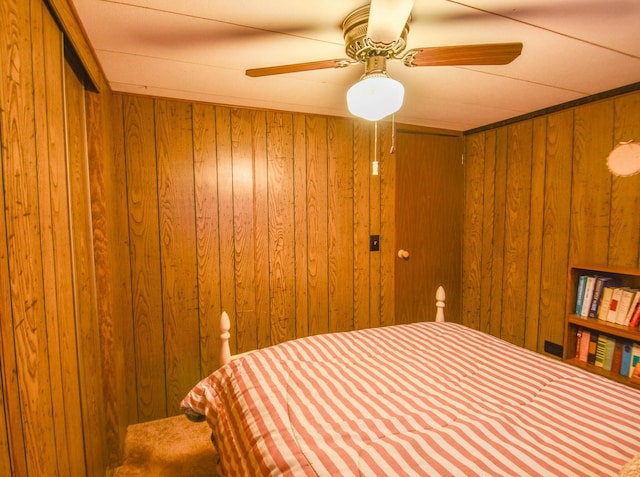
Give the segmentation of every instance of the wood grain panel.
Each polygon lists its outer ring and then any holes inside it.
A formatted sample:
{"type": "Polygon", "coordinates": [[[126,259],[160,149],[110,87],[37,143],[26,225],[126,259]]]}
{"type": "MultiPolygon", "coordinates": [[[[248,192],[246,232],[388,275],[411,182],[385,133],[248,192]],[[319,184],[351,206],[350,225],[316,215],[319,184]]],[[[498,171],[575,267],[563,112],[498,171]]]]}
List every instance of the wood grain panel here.
{"type": "Polygon", "coordinates": [[[526,294],[526,311],[524,325],[524,338],[523,347],[537,352],[541,346],[544,350],[544,343],[538,343],[541,271],[543,242],[543,232],[544,200],[546,161],[545,157],[546,147],[546,118],[538,118],[532,121],[531,189],[530,196],[530,218],[528,232],[527,268],[525,279],[527,283],[526,294]]]}
{"type": "Polygon", "coordinates": [[[433,191],[434,223],[442,224],[438,227],[439,239],[433,239],[433,253],[430,264],[431,268],[435,273],[430,276],[431,284],[427,286],[426,294],[429,298],[426,305],[427,315],[434,314],[435,296],[438,286],[442,285],[451,292],[446,306],[452,321],[459,322],[461,313],[462,301],[461,271],[462,263],[462,247],[464,192],[463,140],[457,135],[437,134],[418,134],[427,137],[432,145],[432,154],[438,158],[437,167],[432,167],[430,173],[433,191]],[[449,191],[455,191],[452,195],[446,196],[449,191]]]}
{"type": "Polygon", "coordinates": [[[329,331],[347,331],[353,329],[354,265],[353,261],[354,249],[354,233],[353,216],[354,212],[353,179],[353,133],[352,122],[346,119],[330,118],[328,124],[328,245],[329,331]]]}
{"type": "MultiPolygon", "coordinates": [[[[114,332],[116,342],[114,346],[121,347],[115,361],[117,369],[113,371],[119,379],[120,420],[119,424],[123,426],[137,422],[137,396],[136,367],[129,364],[135,362],[135,341],[132,293],[132,272],[129,249],[130,243],[128,213],[128,197],[123,191],[127,191],[127,167],[126,169],[123,99],[121,95],[112,95],[110,102],[111,110],[110,119],[111,133],[105,136],[112,155],[100,158],[111,173],[109,186],[105,186],[106,213],[108,222],[109,260],[109,267],[112,280],[111,287],[112,293],[111,302],[114,332]]],[[[110,463],[119,463],[124,445],[126,428],[119,431],[120,446],[119,451],[119,459],[110,463]]]]}
{"type": "Polygon", "coordinates": [[[500,294],[494,292],[493,266],[496,253],[494,246],[496,214],[497,193],[496,188],[496,172],[498,167],[496,163],[497,131],[489,131],[484,134],[484,173],[483,208],[482,253],[481,274],[484,278],[481,283],[480,312],[480,330],[489,333],[498,333],[498,329],[493,326],[493,297],[500,294]]]}
{"type": "Polygon", "coordinates": [[[268,259],[269,267],[270,315],[271,321],[270,338],[273,343],[279,343],[296,337],[296,302],[295,235],[294,182],[290,180],[294,175],[294,131],[293,115],[285,113],[267,113],[268,199],[268,236],[269,252],[268,259]]]}
{"type": "Polygon", "coordinates": [[[496,135],[496,150],[495,209],[495,217],[493,237],[493,256],[492,283],[493,293],[491,299],[491,328],[493,332],[502,337],[502,322],[504,315],[503,310],[505,279],[505,237],[507,219],[506,215],[507,189],[508,145],[508,128],[504,127],[497,130],[496,135]]]}
{"type": "MultiPolygon", "coordinates": [[[[372,160],[377,157],[379,149],[376,144],[374,127],[367,121],[355,120],[356,125],[368,132],[368,144],[367,173],[369,177],[370,203],[369,207],[370,235],[379,235],[381,240],[380,247],[380,252],[369,254],[369,275],[370,285],[369,292],[370,296],[369,305],[370,314],[369,325],[373,327],[381,326],[382,317],[382,279],[383,253],[385,258],[384,264],[388,263],[388,255],[385,251],[390,248],[395,260],[395,228],[384,229],[383,235],[382,212],[382,200],[381,175],[372,175],[372,160]]],[[[395,170],[390,173],[395,175],[395,170]]]]}
{"type": "Polygon", "coordinates": [[[309,307],[308,311],[309,333],[314,334],[329,332],[328,313],[328,259],[327,255],[328,245],[327,239],[328,215],[327,190],[328,185],[327,168],[327,119],[319,116],[308,116],[306,122],[307,138],[306,147],[307,172],[306,176],[307,184],[306,208],[307,220],[307,255],[308,291],[309,307]]]}
{"type": "Polygon", "coordinates": [[[162,323],[162,296],[161,283],[157,178],[155,140],[154,107],[152,99],[125,96],[123,102],[126,164],[127,170],[127,190],[129,217],[130,255],[132,274],[132,296],[134,320],[138,423],[166,416],[165,373],[158,370],[164,370],[164,343],[162,323]]]}
{"type": "Polygon", "coordinates": [[[0,188],[3,192],[0,196],[0,275],[0,402],[0,471],[3,475],[26,475],[27,469],[22,420],[11,410],[19,408],[19,390],[17,381],[12,377],[17,376],[17,361],[13,331],[14,327],[12,311],[11,281],[10,277],[7,223],[5,198],[10,201],[5,183],[4,164],[9,164],[9,155],[19,151],[14,139],[10,141],[8,135],[10,131],[15,132],[15,128],[10,128],[10,120],[14,118],[17,111],[13,110],[13,114],[9,114],[10,97],[15,99],[15,88],[20,77],[11,77],[5,69],[10,63],[9,53],[17,46],[17,39],[15,35],[17,19],[15,2],[0,2],[0,44],[8,46],[0,51],[0,162],[4,166],[0,170],[0,188]]]}
{"type": "Polygon", "coordinates": [[[254,184],[251,112],[243,109],[234,109],[231,113],[231,122],[233,209],[233,229],[235,286],[237,322],[237,328],[236,337],[239,350],[244,351],[255,349],[257,344],[257,326],[255,290],[254,286],[255,274],[254,209],[254,195],[253,188],[254,184]]]}
{"type": "Polygon", "coordinates": [[[294,220],[295,270],[295,313],[296,321],[295,328],[296,338],[310,335],[309,318],[308,267],[308,240],[307,205],[307,139],[306,116],[301,114],[293,114],[293,168],[294,220]]]}
{"type": "MultiPolygon", "coordinates": [[[[38,198],[37,153],[34,141],[35,135],[33,92],[36,87],[44,87],[44,78],[38,78],[34,84],[31,53],[30,8],[40,8],[40,3],[24,2],[3,2],[3,16],[8,24],[3,24],[3,43],[11,53],[11,58],[4,56],[5,64],[13,66],[2,79],[2,127],[4,156],[2,166],[4,193],[7,198],[4,211],[6,226],[12,316],[2,334],[13,339],[14,348],[3,346],[6,351],[14,351],[17,357],[15,371],[11,380],[17,388],[18,402],[12,401],[8,405],[17,412],[9,415],[12,439],[22,437],[16,444],[25,454],[17,454],[14,463],[24,474],[43,475],[58,468],[56,450],[49,442],[55,442],[47,351],[46,322],[42,270],[38,198]],[[20,418],[24,415],[29,415],[28,421],[20,418]]],[[[10,391],[7,395],[13,400],[16,394],[10,391]]]]}
{"type": "Polygon", "coordinates": [[[380,252],[369,253],[370,211],[374,206],[371,202],[370,195],[370,165],[369,128],[362,122],[353,122],[353,237],[354,242],[353,253],[353,329],[361,329],[370,327],[372,320],[371,314],[380,314],[371,308],[370,299],[375,293],[370,289],[373,285],[370,279],[370,257],[380,257],[380,252]]]}
{"type": "Polygon", "coordinates": [[[576,108],[574,118],[574,139],[573,152],[574,170],[571,188],[572,192],[571,237],[569,261],[573,263],[589,263],[602,264],[607,263],[611,204],[611,177],[603,160],[613,147],[613,106],[611,101],[593,103],[576,108]]]}
{"type": "Polygon", "coordinates": [[[167,406],[169,415],[176,412],[182,399],[200,377],[199,335],[195,222],[193,156],[191,107],[188,103],[157,100],[155,105],[156,127],[156,149],[158,173],[158,189],[162,286],[164,341],[167,406]]]}
{"type": "MultiPolygon", "coordinates": [[[[83,121],[85,141],[84,161],[87,184],[88,221],[92,246],[93,281],[94,285],[93,295],[97,339],[101,353],[96,358],[99,362],[101,373],[100,386],[102,406],[102,423],[101,432],[96,432],[93,426],[94,434],[101,439],[102,451],[102,469],[112,459],[119,459],[119,442],[117,435],[119,428],[119,398],[124,394],[118,389],[122,368],[115,376],[116,362],[120,347],[114,348],[114,320],[112,316],[110,297],[112,279],[108,265],[108,236],[105,191],[105,172],[101,158],[112,155],[103,149],[101,140],[104,124],[98,95],[88,93],[82,88],[81,92],[85,102],[83,121]],[[91,129],[85,126],[90,123],[91,129]]],[[[98,462],[93,458],[94,465],[98,462]]]]}
{"type": "MultiPolygon", "coordinates": [[[[7,374],[13,372],[14,367],[9,367],[5,362],[4,358],[0,364],[0,472],[3,475],[12,475],[12,457],[9,446],[10,438],[7,415],[5,411],[7,408],[7,403],[5,399],[5,387],[4,383],[7,382],[7,374]]],[[[4,278],[4,274],[0,274],[0,321],[4,321],[9,322],[11,313],[10,309],[9,288],[8,284],[4,278]]],[[[4,271],[7,265],[5,225],[4,216],[0,222],[0,266],[4,271]]],[[[0,356],[4,357],[4,340],[0,339],[0,356]]],[[[0,194],[0,210],[4,210],[4,201],[3,194],[0,194]]],[[[0,173],[0,189],[3,185],[3,178],[0,173]]],[[[3,327],[0,325],[0,337],[3,332],[3,327]]],[[[0,162],[2,159],[2,148],[0,148],[0,162]]]]}
{"type": "MultiPolygon", "coordinates": [[[[3,358],[0,362],[0,472],[4,475],[12,475],[13,460],[21,460],[21,469],[26,468],[23,457],[21,426],[19,422],[15,424],[20,434],[10,427],[11,423],[4,409],[9,409],[9,403],[16,400],[11,394],[18,394],[15,385],[10,387],[11,380],[7,378],[16,373],[15,356],[11,331],[12,327],[10,290],[8,273],[0,273],[0,354],[3,358]],[[16,442],[17,447],[11,455],[9,444],[15,438],[17,434],[20,440],[16,442]]],[[[0,223],[0,266],[2,270],[8,270],[7,246],[4,214],[0,223]]],[[[3,160],[4,143],[1,134],[2,128],[0,128],[0,161],[3,160]]],[[[0,210],[5,210],[4,199],[4,194],[0,194],[0,210]]],[[[0,174],[0,186],[4,191],[4,177],[0,174]]]]}
{"type": "Polygon", "coordinates": [[[67,396],[75,396],[79,402],[77,351],[74,319],[62,320],[58,317],[73,317],[73,289],[69,280],[72,275],[69,248],[55,245],[69,243],[68,197],[66,172],[63,81],[60,72],[64,59],[62,36],[55,22],[47,10],[41,6],[32,10],[31,24],[34,43],[39,43],[32,52],[34,77],[46,82],[46,86],[40,85],[34,91],[35,128],[42,133],[36,135],[41,231],[41,238],[44,290],[47,336],[50,367],[52,401],[54,414],[56,440],[62,450],[58,452],[58,466],[61,473],[86,473],[82,447],[74,460],[72,455],[83,438],[81,415],[75,411],[78,403],[70,401],[67,396]]]}
{"type": "Polygon", "coordinates": [[[86,123],[92,125],[87,130],[87,148],[91,198],[91,218],[93,230],[94,255],[97,296],[97,313],[99,318],[103,385],[103,397],[105,404],[105,424],[104,437],[107,447],[106,463],[121,463],[127,424],[129,424],[129,408],[135,408],[135,401],[130,398],[134,393],[128,392],[135,387],[135,374],[131,373],[125,363],[133,362],[133,339],[130,294],[130,271],[127,248],[122,246],[128,244],[128,232],[125,221],[120,219],[127,216],[126,194],[115,194],[116,190],[127,190],[124,169],[124,155],[121,147],[116,153],[111,145],[122,144],[122,131],[117,142],[113,136],[113,96],[106,91],[101,94],[85,92],[86,110],[86,123]]]}
{"type": "Polygon", "coordinates": [[[500,336],[513,344],[524,345],[524,321],[526,302],[530,214],[531,186],[532,122],[528,121],[509,126],[507,130],[508,149],[506,187],[509,192],[505,198],[505,212],[503,293],[501,331],[500,336]]]}
{"type": "MultiPolygon", "coordinates": [[[[638,248],[640,241],[640,196],[637,192],[640,188],[640,174],[630,177],[612,177],[612,186],[610,230],[608,258],[608,264],[617,266],[630,267],[638,267],[640,263],[640,254],[638,248]]],[[[638,143],[640,136],[640,95],[632,94],[613,99],[614,119],[613,146],[633,139],[638,143]]]]}
{"type": "MultiPolygon", "coordinates": [[[[256,332],[256,348],[262,348],[271,345],[270,280],[270,270],[269,251],[270,247],[269,234],[269,208],[267,134],[267,115],[266,111],[253,110],[251,112],[254,189],[253,195],[254,236],[254,281],[256,332]]],[[[291,319],[291,328],[295,329],[295,325],[291,319]]],[[[294,336],[293,332],[288,336],[294,336]]]]}
{"type": "Polygon", "coordinates": [[[562,343],[564,330],[563,320],[557,318],[564,315],[567,273],[569,240],[572,217],[571,212],[571,179],[573,172],[572,148],[573,142],[573,111],[565,111],[548,116],[547,121],[546,143],[544,207],[543,214],[543,248],[540,287],[539,324],[538,335],[538,349],[543,348],[545,339],[557,343],[562,343]]]}
{"type": "Polygon", "coordinates": [[[69,188],[72,229],[73,282],[76,328],[78,347],[78,356],[84,447],[84,457],[78,448],[73,450],[72,459],[85,460],[88,475],[97,475],[106,468],[105,456],[106,450],[104,434],[105,424],[104,410],[105,408],[102,375],[102,363],[100,353],[95,351],[101,349],[97,308],[95,268],[91,218],[91,205],[89,185],[88,159],[86,145],[86,110],[84,100],[84,86],[67,62],[65,68],[65,98],[66,102],[65,121],[67,128],[67,169],[69,177],[69,188]]]}
{"type": "Polygon", "coordinates": [[[216,111],[214,106],[194,104],[192,108],[193,120],[194,174],[196,230],[197,278],[199,320],[200,365],[202,376],[207,375],[219,366],[219,316],[221,312],[220,293],[220,271],[218,213],[216,138],[216,111]]]}
{"type": "MultiPolygon", "coordinates": [[[[379,302],[380,316],[379,325],[383,326],[395,324],[396,307],[395,298],[395,265],[397,257],[396,253],[397,247],[395,242],[396,236],[395,218],[396,208],[395,198],[396,190],[396,154],[391,148],[395,132],[391,123],[381,123],[378,130],[378,140],[379,176],[377,176],[379,184],[379,209],[381,242],[380,247],[379,302]]],[[[371,207],[377,207],[373,203],[371,207]]]]}
{"type": "MultiPolygon", "coordinates": [[[[3,381],[4,381],[2,370],[0,368],[0,472],[4,475],[11,475],[12,472],[11,467],[11,456],[9,452],[9,437],[7,426],[7,422],[5,410],[4,391],[3,381]]],[[[2,347],[0,342],[0,353],[2,353],[2,347]]]]}
{"type": "Polygon", "coordinates": [[[461,322],[467,326],[477,329],[480,327],[480,306],[482,275],[482,241],[483,211],[484,157],[485,134],[475,134],[465,139],[465,202],[463,224],[464,228],[462,250],[462,265],[464,272],[462,276],[462,291],[463,297],[461,322]]]}
{"type": "Polygon", "coordinates": [[[233,174],[231,134],[231,109],[224,107],[216,107],[216,135],[218,178],[218,213],[220,241],[219,246],[220,250],[221,296],[221,308],[229,314],[231,325],[231,340],[230,345],[232,353],[246,351],[238,348],[235,279],[234,231],[233,174]]]}

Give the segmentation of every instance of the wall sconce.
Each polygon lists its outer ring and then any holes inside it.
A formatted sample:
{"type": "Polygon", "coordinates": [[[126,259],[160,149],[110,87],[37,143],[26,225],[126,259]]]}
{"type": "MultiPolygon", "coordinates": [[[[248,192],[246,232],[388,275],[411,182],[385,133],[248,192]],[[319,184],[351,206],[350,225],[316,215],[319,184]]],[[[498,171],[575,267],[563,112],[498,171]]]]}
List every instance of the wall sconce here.
{"type": "Polygon", "coordinates": [[[640,173],[640,143],[636,143],[631,140],[629,141],[619,143],[610,153],[607,158],[607,166],[612,174],[619,177],[628,177],[640,173]]]}

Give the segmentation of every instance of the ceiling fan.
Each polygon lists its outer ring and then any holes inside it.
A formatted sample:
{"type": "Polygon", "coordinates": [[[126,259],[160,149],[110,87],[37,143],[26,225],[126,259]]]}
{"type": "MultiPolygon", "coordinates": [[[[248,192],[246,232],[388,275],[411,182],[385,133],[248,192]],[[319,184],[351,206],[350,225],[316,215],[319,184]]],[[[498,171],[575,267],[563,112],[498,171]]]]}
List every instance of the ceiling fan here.
{"type": "Polygon", "coordinates": [[[351,87],[347,95],[347,103],[351,113],[369,120],[376,121],[396,112],[402,105],[404,94],[404,87],[399,82],[390,78],[386,70],[386,61],[391,60],[400,60],[407,67],[435,66],[486,65],[501,65],[509,63],[519,56],[522,50],[522,43],[516,42],[415,48],[405,52],[411,13],[415,0],[371,0],[370,4],[356,9],[345,18],[342,25],[346,53],[348,58],[326,60],[249,69],[245,74],[251,77],[257,77],[330,68],[342,68],[360,63],[365,63],[365,71],[360,81],[351,87]]]}

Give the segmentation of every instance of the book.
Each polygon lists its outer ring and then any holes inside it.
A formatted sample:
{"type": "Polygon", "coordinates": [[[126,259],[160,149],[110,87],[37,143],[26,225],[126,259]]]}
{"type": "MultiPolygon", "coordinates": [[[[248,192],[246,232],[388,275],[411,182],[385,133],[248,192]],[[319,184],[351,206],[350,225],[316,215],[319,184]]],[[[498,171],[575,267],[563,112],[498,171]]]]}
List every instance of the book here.
{"type": "Polygon", "coordinates": [[[612,297],[611,298],[609,307],[606,321],[613,323],[617,322],[616,321],[617,315],[617,310],[620,299],[622,292],[622,288],[617,287],[613,289],[612,297]]]}
{"type": "Polygon", "coordinates": [[[583,329],[580,342],[580,350],[578,358],[580,362],[587,362],[590,342],[591,331],[587,329],[583,329]]]}
{"type": "Polygon", "coordinates": [[[627,326],[636,327],[640,324],[640,303],[639,305],[632,316],[627,326]]]}
{"type": "Polygon", "coordinates": [[[636,292],[634,289],[622,287],[620,297],[618,304],[618,308],[616,312],[616,319],[615,323],[622,325],[624,325],[627,316],[632,302],[633,302],[636,292]]]}
{"type": "Polygon", "coordinates": [[[584,294],[582,303],[581,308],[580,316],[584,317],[588,317],[590,312],[591,304],[594,292],[596,280],[596,276],[587,276],[584,294]]]}
{"type": "Polygon", "coordinates": [[[602,295],[601,302],[598,313],[598,319],[606,322],[610,304],[611,298],[613,293],[614,287],[605,287],[602,295]]]}
{"type": "Polygon", "coordinates": [[[620,373],[622,357],[623,343],[619,338],[615,340],[615,344],[611,367],[611,372],[620,373]]]}
{"type": "Polygon", "coordinates": [[[629,366],[629,370],[627,376],[629,377],[633,374],[634,369],[640,362],[640,344],[634,342],[631,347],[630,361],[629,366]]]}
{"type": "Polygon", "coordinates": [[[578,327],[576,334],[576,347],[575,358],[579,359],[580,353],[582,334],[582,329],[578,327]]]}
{"type": "Polygon", "coordinates": [[[634,296],[634,298],[629,309],[629,311],[625,320],[624,325],[629,325],[630,322],[635,313],[637,313],[640,307],[640,290],[636,290],[636,292],[634,296]]]}
{"type": "Polygon", "coordinates": [[[620,374],[627,377],[630,371],[631,354],[633,346],[632,342],[626,341],[623,344],[622,354],[621,359],[620,374]]]}
{"type": "Polygon", "coordinates": [[[598,338],[598,332],[592,331],[590,335],[590,339],[589,344],[587,358],[587,363],[591,364],[595,364],[598,338]]]}
{"type": "Polygon", "coordinates": [[[588,276],[586,275],[582,275],[578,277],[578,282],[576,296],[575,310],[575,314],[579,316],[581,315],[582,306],[584,299],[586,284],[588,276]]]}
{"type": "Polygon", "coordinates": [[[640,361],[631,371],[629,377],[632,382],[640,384],[640,361]]]}
{"type": "Polygon", "coordinates": [[[601,332],[598,336],[597,340],[595,358],[594,365],[597,367],[603,367],[604,365],[606,348],[608,340],[607,336],[601,332]]]}
{"type": "Polygon", "coordinates": [[[612,287],[617,284],[618,280],[616,278],[607,276],[596,276],[592,300],[588,316],[592,318],[599,318],[599,312],[602,301],[603,294],[606,287],[612,287]]]}
{"type": "Polygon", "coordinates": [[[608,371],[612,371],[613,361],[613,357],[615,349],[616,341],[615,337],[607,336],[605,349],[604,356],[603,369],[608,371]]]}

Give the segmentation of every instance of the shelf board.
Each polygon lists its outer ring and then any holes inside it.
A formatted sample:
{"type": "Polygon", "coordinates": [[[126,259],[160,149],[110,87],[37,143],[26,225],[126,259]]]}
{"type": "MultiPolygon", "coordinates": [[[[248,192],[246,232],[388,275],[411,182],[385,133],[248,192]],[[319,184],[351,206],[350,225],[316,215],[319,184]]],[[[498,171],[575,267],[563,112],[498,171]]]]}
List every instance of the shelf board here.
{"type": "Polygon", "coordinates": [[[621,267],[605,265],[593,265],[578,264],[574,265],[571,265],[570,268],[577,273],[582,272],[598,273],[602,274],[623,275],[632,276],[636,277],[640,276],[640,269],[637,268],[621,267]]]}
{"type": "Polygon", "coordinates": [[[640,327],[635,327],[625,326],[588,317],[582,317],[574,314],[567,316],[567,321],[572,324],[601,332],[607,334],[624,338],[633,341],[640,341],[640,327]]]}
{"type": "Polygon", "coordinates": [[[569,364],[585,369],[595,374],[597,374],[621,383],[627,385],[640,389],[640,383],[631,380],[627,377],[623,376],[618,373],[607,370],[579,360],[576,358],[569,359],[565,359],[564,361],[569,364]]]}

